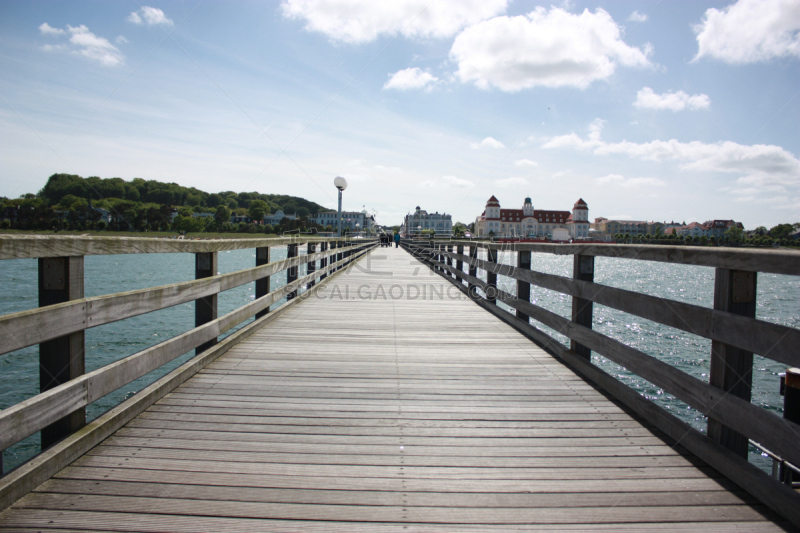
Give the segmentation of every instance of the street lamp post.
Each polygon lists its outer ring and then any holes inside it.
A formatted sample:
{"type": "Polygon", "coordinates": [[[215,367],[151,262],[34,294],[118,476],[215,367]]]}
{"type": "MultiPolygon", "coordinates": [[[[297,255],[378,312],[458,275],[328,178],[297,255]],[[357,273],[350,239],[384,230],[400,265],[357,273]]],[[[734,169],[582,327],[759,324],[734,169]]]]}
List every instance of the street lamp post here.
{"type": "Polygon", "coordinates": [[[347,185],[346,179],[340,176],[335,178],[334,184],[338,190],[338,225],[337,236],[341,238],[342,232],[342,220],[341,216],[342,206],[342,192],[346,189],[347,185]]]}

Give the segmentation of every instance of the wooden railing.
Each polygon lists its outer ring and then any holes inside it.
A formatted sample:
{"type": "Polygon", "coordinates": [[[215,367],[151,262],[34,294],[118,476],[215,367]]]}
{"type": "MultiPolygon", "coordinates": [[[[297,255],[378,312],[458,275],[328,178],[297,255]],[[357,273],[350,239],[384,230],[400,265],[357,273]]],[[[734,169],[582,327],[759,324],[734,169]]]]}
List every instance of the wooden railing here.
{"type": "Polygon", "coordinates": [[[788,486],[770,477],[747,460],[750,440],[770,450],[781,461],[800,466],[800,425],[750,403],[754,353],[793,367],[800,367],[800,330],[755,319],[757,272],[800,275],[800,253],[792,251],[635,245],[564,244],[533,243],[501,244],[478,241],[427,241],[402,241],[403,247],[469,295],[473,300],[558,357],[784,517],[800,527],[800,496],[788,486]],[[595,303],[711,339],[710,377],[708,383],[606,335],[592,330],[592,307],[595,303]],[[594,283],[594,260],[595,256],[712,267],[716,268],[713,309],[594,283]],[[593,351],[618,364],[708,416],[707,435],[695,429],[590,362],[593,351]],[[531,271],[531,253],[573,255],[573,278],[531,271]],[[572,311],[569,319],[530,302],[530,285],[572,296],[572,311]],[[531,318],[571,339],[568,347],[530,323],[531,318]],[[496,283],[498,274],[517,280],[516,296],[500,289],[496,283]],[[498,264],[499,251],[511,252],[517,257],[514,265],[498,264]],[[497,306],[498,300],[513,308],[513,314],[497,306]],[[478,250],[484,250],[486,259],[478,259],[478,250]],[[484,270],[486,282],[477,272],[484,270]]]}
{"type": "MultiPolygon", "coordinates": [[[[299,289],[313,290],[319,284],[377,246],[377,240],[350,240],[306,236],[266,239],[192,240],[106,237],[1,236],[0,241],[0,259],[38,258],[40,308],[0,316],[0,355],[32,345],[39,345],[41,393],[0,412],[0,451],[41,430],[42,448],[60,448],[43,460],[37,458],[0,481],[0,511],[61,468],[67,459],[76,457],[109,431],[86,427],[85,407],[89,404],[194,349],[199,357],[187,363],[179,378],[169,382],[173,388],[224,352],[234,341],[233,337],[242,338],[295,302],[299,289]],[[176,252],[195,254],[196,280],[133,291],[86,298],[83,293],[83,256],[91,255],[176,252]],[[85,373],[84,330],[192,301],[196,301],[194,329],[91,372],[85,373]],[[223,316],[217,316],[217,295],[221,292],[255,281],[255,300],[223,316]],[[256,249],[256,267],[217,276],[218,251],[245,249],[256,249]],[[225,346],[217,346],[218,337],[255,315],[256,320],[224,341],[225,346]],[[278,290],[270,290],[270,276],[286,270],[286,284],[278,290]],[[286,245],[288,258],[270,263],[270,248],[286,245]],[[306,275],[298,278],[298,266],[306,264],[306,275]],[[270,306],[285,298],[287,302],[271,312],[270,306]],[[307,246],[307,255],[297,255],[300,245],[307,246]]],[[[122,416],[109,416],[116,428],[172,389],[162,386],[122,416]]]]}

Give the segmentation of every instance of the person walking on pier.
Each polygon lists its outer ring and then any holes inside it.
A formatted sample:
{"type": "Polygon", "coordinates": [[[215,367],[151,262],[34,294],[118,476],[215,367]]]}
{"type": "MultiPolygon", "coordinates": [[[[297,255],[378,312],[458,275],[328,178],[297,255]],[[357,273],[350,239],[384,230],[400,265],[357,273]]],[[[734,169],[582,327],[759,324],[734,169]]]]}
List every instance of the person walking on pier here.
{"type": "Polygon", "coordinates": [[[399,248],[400,236],[399,232],[395,232],[394,237],[395,247],[398,248],[399,248]]]}

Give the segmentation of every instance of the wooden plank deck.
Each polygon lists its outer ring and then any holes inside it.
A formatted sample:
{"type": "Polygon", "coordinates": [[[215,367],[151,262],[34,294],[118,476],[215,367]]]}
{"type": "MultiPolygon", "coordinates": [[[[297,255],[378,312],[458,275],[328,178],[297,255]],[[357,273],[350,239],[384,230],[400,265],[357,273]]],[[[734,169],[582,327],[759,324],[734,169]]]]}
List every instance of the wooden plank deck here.
{"type": "Polygon", "coordinates": [[[319,297],[310,298],[246,340],[0,516],[0,531],[80,531],[279,532],[546,531],[783,531],[783,522],[715,472],[670,444],[514,330],[462,297],[450,285],[399,249],[378,249],[351,271],[336,278],[319,297]]]}

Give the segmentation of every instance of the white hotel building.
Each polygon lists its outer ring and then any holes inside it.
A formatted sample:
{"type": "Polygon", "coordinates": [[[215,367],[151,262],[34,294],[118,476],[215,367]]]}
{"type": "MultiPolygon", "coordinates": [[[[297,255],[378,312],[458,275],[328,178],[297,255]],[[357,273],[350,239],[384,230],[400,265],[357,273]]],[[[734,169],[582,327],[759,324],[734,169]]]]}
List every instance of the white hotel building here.
{"type": "Polygon", "coordinates": [[[550,238],[554,240],[563,240],[589,238],[589,233],[588,205],[580,198],[573,206],[572,213],[565,211],[535,210],[529,197],[525,201],[521,209],[502,209],[496,197],[492,196],[488,201],[484,211],[475,221],[475,236],[488,236],[491,232],[495,237],[506,238],[512,237],[529,238],[550,238]]]}

